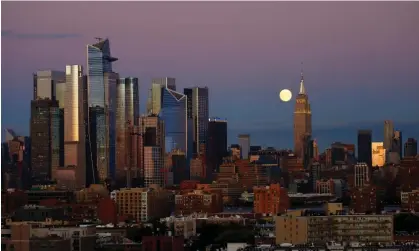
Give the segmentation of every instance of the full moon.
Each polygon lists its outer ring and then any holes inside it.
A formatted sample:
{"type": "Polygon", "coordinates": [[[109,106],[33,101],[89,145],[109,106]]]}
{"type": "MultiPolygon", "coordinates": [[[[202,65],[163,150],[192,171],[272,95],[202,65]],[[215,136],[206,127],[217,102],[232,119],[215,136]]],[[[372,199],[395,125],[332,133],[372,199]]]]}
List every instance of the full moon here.
{"type": "Polygon", "coordinates": [[[292,96],[292,95],[291,91],[287,89],[284,89],[280,91],[279,96],[280,100],[284,102],[287,102],[291,100],[292,96]]]}

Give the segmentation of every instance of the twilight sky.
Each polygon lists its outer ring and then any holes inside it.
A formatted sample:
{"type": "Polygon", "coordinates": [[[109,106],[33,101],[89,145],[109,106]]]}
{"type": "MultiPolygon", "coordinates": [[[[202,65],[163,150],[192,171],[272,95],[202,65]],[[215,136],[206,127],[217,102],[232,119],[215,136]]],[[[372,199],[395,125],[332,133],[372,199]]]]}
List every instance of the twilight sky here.
{"type": "Polygon", "coordinates": [[[32,73],[41,69],[63,70],[66,64],[86,64],[86,44],[95,42],[94,37],[108,37],[111,42],[111,52],[120,60],[114,64],[114,70],[125,76],[139,77],[141,84],[141,110],[144,111],[147,94],[152,77],[174,76],[177,80],[178,91],[191,86],[208,86],[210,90],[210,115],[229,118],[229,128],[242,132],[278,128],[292,130],[293,103],[280,103],[277,93],[283,88],[290,88],[294,93],[298,92],[301,64],[303,60],[306,88],[312,105],[314,129],[374,122],[390,119],[400,123],[419,121],[419,2],[213,2],[2,2],[2,77],[2,129],[6,127],[14,128],[18,133],[29,134],[30,101],[32,93],[32,73]]]}

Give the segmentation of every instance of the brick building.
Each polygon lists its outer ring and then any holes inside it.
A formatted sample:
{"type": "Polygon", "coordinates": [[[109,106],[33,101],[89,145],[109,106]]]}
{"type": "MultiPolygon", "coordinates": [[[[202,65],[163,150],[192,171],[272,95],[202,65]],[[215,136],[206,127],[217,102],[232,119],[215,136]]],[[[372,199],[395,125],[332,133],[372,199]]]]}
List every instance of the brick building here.
{"type": "Polygon", "coordinates": [[[378,187],[373,185],[368,185],[366,186],[353,188],[350,192],[351,201],[350,205],[350,209],[355,213],[379,213],[381,210],[381,203],[380,203],[382,195],[384,191],[378,187]]]}
{"type": "Polygon", "coordinates": [[[222,191],[218,189],[213,189],[209,190],[195,190],[192,192],[187,192],[189,193],[175,195],[175,211],[176,215],[189,215],[196,212],[199,213],[215,213],[222,212],[223,210],[222,191]]]}
{"type": "Polygon", "coordinates": [[[335,194],[335,188],[334,190],[335,184],[335,183],[332,178],[327,180],[323,179],[324,180],[317,180],[316,183],[316,193],[323,194],[321,193],[331,194],[335,194]]]}
{"type": "Polygon", "coordinates": [[[287,189],[283,188],[278,184],[271,184],[270,186],[262,187],[253,187],[254,195],[254,212],[257,213],[269,214],[276,215],[285,212],[289,208],[290,204],[287,189]]]}
{"type": "Polygon", "coordinates": [[[142,251],[183,251],[184,249],[184,238],[181,236],[176,237],[172,236],[144,236],[142,239],[142,251]]]}

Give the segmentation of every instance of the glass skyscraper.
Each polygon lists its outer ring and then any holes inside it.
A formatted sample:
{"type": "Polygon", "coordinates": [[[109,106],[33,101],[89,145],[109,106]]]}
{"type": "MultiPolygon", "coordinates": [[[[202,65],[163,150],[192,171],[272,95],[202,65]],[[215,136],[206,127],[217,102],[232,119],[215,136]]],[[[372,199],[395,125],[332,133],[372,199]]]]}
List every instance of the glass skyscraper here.
{"type": "Polygon", "coordinates": [[[209,92],[207,87],[202,88],[200,87],[195,87],[193,88],[185,88],[184,93],[187,97],[187,117],[193,121],[193,154],[200,154],[201,145],[206,145],[207,141],[208,132],[209,112],[209,92]]]}
{"type": "Polygon", "coordinates": [[[131,126],[138,126],[139,118],[139,91],[138,78],[129,77],[127,78],[120,78],[117,83],[116,96],[116,168],[116,174],[118,177],[125,176],[124,168],[130,165],[138,166],[136,163],[128,163],[129,156],[133,156],[137,152],[136,141],[132,144],[128,144],[129,142],[134,140],[135,136],[130,134],[128,130],[128,124],[131,126]]]}
{"type": "Polygon", "coordinates": [[[87,45],[87,51],[88,57],[87,61],[88,69],[87,77],[88,81],[88,105],[89,113],[88,122],[89,126],[87,138],[90,158],[89,164],[93,166],[88,168],[96,169],[97,175],[93,175],[91,183],[97,183],[105,179],[114,172],[116,159],[115,152],[115,145],[116,137],[115,133],[116,107],[116,82],[120,76],[112,71],[112,63],[118,60],[111,56],[109,39],[101,40],[97,43],[92,45],[87,45]]]}
{"type": "Polygon", "coordinates": [[[160,116],[163,120],[165,125],[165,152],[168,153],[172,152],[173,149],[178,149],[186,153],[188,159],[191,155],[191,147],[188,143],[188,136],[187,109],[187,97],[183,94],[177,92],[168,88],[162,88],[162,106],[160,116]]]}
{"type": "Polygon", "coordinates": [[[176,86],[175,82],[176,82],[175,78],[171,78],[168,77],[164,78],[153,78],[152,80],[152,84],[149,95],[147,103],[147,113],[151,115],[152,114],[157,115],[160,113],[162,101],[162,88],[167,88],[176,91],[176,86]]]}
{"type": "Polygon", "coordinates": [[[57,101],[46,98],[31,101],[31,121],[30,125],[31,145],[31,159],[32,177],[41,182],[51,180],[52,176],[54,170],[59,167],[60,161],[60,111],[57,101]]]}

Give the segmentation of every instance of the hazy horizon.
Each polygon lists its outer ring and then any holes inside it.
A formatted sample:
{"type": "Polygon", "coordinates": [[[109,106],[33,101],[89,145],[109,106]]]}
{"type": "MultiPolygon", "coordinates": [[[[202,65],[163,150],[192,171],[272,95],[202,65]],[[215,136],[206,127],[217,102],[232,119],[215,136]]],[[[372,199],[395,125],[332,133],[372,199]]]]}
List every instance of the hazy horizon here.
{"type": "MultiPolygon", "coordinates": [[[[123,77],[132,76],[140,79],[140,109],[144,112],[152,77],[175,77],[178,90],[192,86],[208,86],[210,95],[210,116],[227,118],[229,125],[229,139],[233,141],[237,133],[254,132],[254,142],[287,144],[293,121],[294,98],[299,86],[301,64],[303,60],[305,83],[313,114],[313,137],[324,138],[319,144],[329,144],[330,138],[323,135],[321,130],[329,128],[342,128],[353,125],[382,123],[386,120],[393,120],[395,124],[419,123],[418,99],[419,87],[419,2],[2,2],[2,129],[11,128],[22,134],[29,133],[30,103],[32,95],[32,73],[44,69],[64,70],[66,64],[86,64],[86,45],[95,42],[94,36],[109,37],[112,55],[119,58],[112,68],[123,77]],[[279,101],[278,92],[286,87],[295,94],[291,102],[285,103],[279,101]],[[288,131],[281,141],[280,130],[288,131]],[[265,137],[272,130],[277,133],[265,137]]],[[[418,137],[419,127],[411,127],[403,137],[418,137]]],[[[341,131],[342,139],[351,133],[341,131]]]]}

